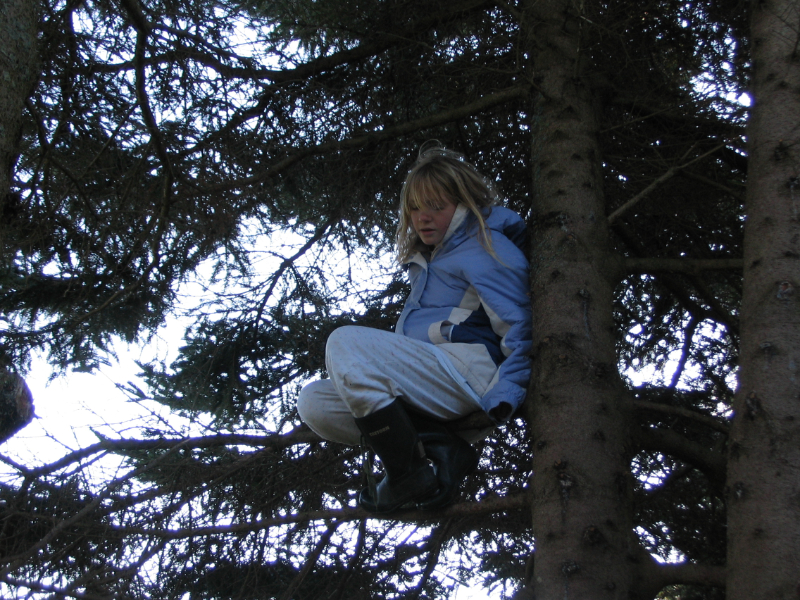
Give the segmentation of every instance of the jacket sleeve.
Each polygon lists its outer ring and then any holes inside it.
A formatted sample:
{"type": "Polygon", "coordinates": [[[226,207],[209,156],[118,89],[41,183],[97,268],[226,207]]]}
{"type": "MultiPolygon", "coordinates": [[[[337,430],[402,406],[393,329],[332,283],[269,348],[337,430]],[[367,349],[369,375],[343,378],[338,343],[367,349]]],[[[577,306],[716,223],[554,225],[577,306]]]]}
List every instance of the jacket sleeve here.
{"type": "Polygon", "coordinates": [[[500,235],[493,235],[493,245],[497,258],[491,256],[482,248],[483,256],[465,262],[464,276],[475,289],[486,312],[490,319],[493,331],[500,337],[502,351],[505,358],[496,373],[494,383],[481,399],[484,409],[497,422],[505,421],[524,402],[531,373],[530,360],[532,341],[529,275],[528,263],[524,255],[511,241],[500,235]]]}

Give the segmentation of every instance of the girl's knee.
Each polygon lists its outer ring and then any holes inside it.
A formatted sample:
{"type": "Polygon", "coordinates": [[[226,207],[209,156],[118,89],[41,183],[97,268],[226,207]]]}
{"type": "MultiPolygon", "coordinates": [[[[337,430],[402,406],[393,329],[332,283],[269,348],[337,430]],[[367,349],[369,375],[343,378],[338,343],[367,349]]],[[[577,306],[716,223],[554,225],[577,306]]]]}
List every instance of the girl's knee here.
{"type": "Polygon", "coordinates": [[[319,396],[317,389],[321,387],[321,379],[307,384],[299,393],[296,405],[298,413],[302,421],[314,429],[313,424],[325,418],[324,411],[320,410],[319,396]]]}
{"type": "Polygon", "coordinates": [[[307,385],[300,391],[297,401],[297,411],[302,420],[311,430],[324,439],[357,446],[360,440],[360,433],[356,426],[352,415],[333,389],[330,380],[325,379],[312,382],[307,385]]]}
{"type": "Polygon", "coordinates": [[[326,355],[336,355],[343,351],[347,351],[358,345],[357,341],[359,334],[359,330],[365,329],[358,326],[344,326],[336,329],[329,335],[326,344],[326,355]]]}
{"type": "Polygon", "coordinates": [[[396,341],[396,334],[382,330],[358,326],[343,326],[333,331],[328,338],[326,346],[326,365],[337,365],[361,362],[363,360],[372,360],[384,356],[392,343],[396,341]]]}
{"type": "Polygon", "coordinates": [[[359,332],[365,329],[357,326],[344,326],[333,331],[328,338],[326,345],[326,367],[330,374],[336,373],[346,368],[344,365],[349,365],[360,352],[359,336],[359,332]]]}

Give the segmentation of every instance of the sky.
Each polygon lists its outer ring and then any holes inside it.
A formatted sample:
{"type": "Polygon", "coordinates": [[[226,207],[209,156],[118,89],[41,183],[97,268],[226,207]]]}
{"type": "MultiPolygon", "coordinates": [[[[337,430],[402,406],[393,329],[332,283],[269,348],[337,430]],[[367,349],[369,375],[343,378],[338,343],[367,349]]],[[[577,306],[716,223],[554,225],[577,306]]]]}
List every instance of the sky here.
{"type": "Polygon", "coordinates": [[[134,354],[125,355],[119,363],[104,367],[96,374],[72,373],[49,382],[51,371],[46,362],[40,359],[35,361],[26,381],[34,399],[35,420],[0,448],[0,452],[28,465],[52,461],[67,452],[93,443],[99,440],[92,430],[123,432],[133,427],[143,414],[142,407],[128,401],[116,384],[135,379],[137,368],[134,362],[134,354]]]}

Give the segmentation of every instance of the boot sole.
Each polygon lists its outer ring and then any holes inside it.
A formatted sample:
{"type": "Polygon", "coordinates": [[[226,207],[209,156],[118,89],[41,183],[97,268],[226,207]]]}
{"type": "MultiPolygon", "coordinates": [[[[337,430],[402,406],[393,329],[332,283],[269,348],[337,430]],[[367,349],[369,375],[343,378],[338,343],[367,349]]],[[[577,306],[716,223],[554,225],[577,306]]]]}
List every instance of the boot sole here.
{"type": "MultiPolygon", "coordinates": [[[[368,488],[361,491],[358,500],[359,505],[370,513],[383,515],[392,513],[407,507],[411,508],[421,501],[438,493],[440,489],[438,481],[432,467],[428,466],[424,469],[410,474],[396,482],[386,483],[389,488],[388,493],[394,494],[393,488],[403,489],[423,483],[423,488],[413,493],[408,491],[395,497],[394,501],[386,500],[382,504],[373,499],[368,488]],[[428,481],[419,482],[413,481],[421,476],[428,481]]],[[[385,479],[378,484],[379,489],[385,479]]]]}

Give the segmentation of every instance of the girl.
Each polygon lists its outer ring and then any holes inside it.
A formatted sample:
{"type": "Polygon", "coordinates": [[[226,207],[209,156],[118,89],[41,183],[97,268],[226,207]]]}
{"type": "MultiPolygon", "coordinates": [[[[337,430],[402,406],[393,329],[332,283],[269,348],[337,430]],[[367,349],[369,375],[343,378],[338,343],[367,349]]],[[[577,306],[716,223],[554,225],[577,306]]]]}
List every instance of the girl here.
{"type": "Polygon", "coordinates": [[[386,475],[380,483],[362,491],[358,503],[371,513],[388,513],[411,503],[422,509],[441,508],[455,499],[462,479],[477,465],[477,453],[466,440],[453,434],[442,424],[482,409],[498,424],[507,419],[523,402],[530,373],[531,323],[527,261],[521,247],[526,227],[519,215],[496,204],[492,186],[460,155],[437,147],[422,152],[403,185],[397,241],[397,260],[408,269],[412,288],[394,333],[356,326],[341,327],[332,333],[326,344],[326,365],[330,379],[313,382],[300,391],[298,413],[313,431],[326,439],[356,446],[363,439],[381,460],[386,475]]]}

